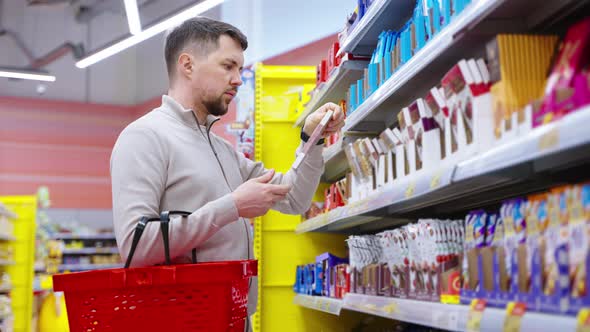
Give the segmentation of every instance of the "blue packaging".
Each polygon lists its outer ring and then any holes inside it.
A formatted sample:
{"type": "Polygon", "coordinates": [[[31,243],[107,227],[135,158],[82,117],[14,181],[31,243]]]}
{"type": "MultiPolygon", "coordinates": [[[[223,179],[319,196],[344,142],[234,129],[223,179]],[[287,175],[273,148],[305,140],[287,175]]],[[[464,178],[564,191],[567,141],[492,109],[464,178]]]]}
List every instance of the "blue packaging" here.
{"type": "Polygon", "coordinates": [[[415,39],[416,44],[414,50],[412,50],[412,54],[414,54],[424,47],[427,40],[426,31],[427,20],[424,14],[424,8],[421,2],[419,2],[414,11],[413,22],[414,23],[415,39]]]}
{"type": "Polygon", "coordinates": [[[379,85],[378,82],[378,70],[379,66],[378,63],[370,63],[368,66],[368,90],[366,93],[367,98],[373,93],[376,91],[379,85]]]}
{"type": "Polygon", "coordinates": [[[357,82],[357,106],[359,106],[363,103],[365,98],[363,86],[364,86],[364,79],[359,79],[357,82]]]}
{"type": "Polygon", "coordinates": [[[355,110],[358,105],[357,98],[357,91],[356,84],[352,84],[349,89],[348,113],[347,115],[351,114],[355,110]]]}
{"type": "Polygon", "coordinates": [[[411,59],[412,55],[412,51],[411,46],[412,48],[411,39],[411,25],[412,21],[410,20],[404,27],[401,33],[401,39],[400,37],[401,46],[400,44],[401,54],[401,64],[405,64],[406,63],[411,59]]]}
{"type": "Polygon", "coordinates": [[[446,26],[450,23],[452,15],[451,0],[441,0],[442,2],[442,27],[446,26]]]}

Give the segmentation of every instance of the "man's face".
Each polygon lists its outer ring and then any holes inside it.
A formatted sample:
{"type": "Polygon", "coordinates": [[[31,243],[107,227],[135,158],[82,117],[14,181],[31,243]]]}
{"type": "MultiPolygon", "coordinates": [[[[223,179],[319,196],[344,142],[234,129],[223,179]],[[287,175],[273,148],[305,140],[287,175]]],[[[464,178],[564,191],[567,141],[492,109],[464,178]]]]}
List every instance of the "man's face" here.
{"type": "Polygon", "coordinates": [[[244,60],[243,55],[243,51],[239,43],[230,37],[223,34],[219,39],[219,47],[215,50],[211,51],[208,55],[194,57],[195,63],[195,69],[191,77],[191,85],[195,98],[195,102],[203,105],[209,113],[215,116],[221,116],[227,113],[229,105],[237,93],[238,87],[242,85],[241,74],[244,60]]]}

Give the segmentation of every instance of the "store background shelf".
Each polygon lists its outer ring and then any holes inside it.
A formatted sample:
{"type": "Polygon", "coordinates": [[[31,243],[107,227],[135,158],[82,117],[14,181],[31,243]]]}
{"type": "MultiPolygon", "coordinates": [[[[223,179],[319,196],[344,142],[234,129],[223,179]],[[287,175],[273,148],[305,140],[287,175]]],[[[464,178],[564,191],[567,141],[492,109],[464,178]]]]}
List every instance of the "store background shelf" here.
{"type": "Polygon", "coordinates": [[[62,254],[95,254],[117,254],[119,253],[118,248],[114,247],[109,247],[101,248],[97,247],[95,248],[91,248],[69,249],[65,248],[67,249],[62,250],[62,254]]]}
{"type": "MultiPolygon", "coordinates": [[[[342,300],[302,295],[296,295],[295,300],[296,304],[312,309],[326,312],[326,303],[333,305],[331,314],[338,314],[335,308],[365,313],[395,320],[452,331],[466,331],[469,312],[469,306],[463,305],[455,305],[395,298],[382,297],[348,293],[342,300]]],[[[577,318],[573,316],[566,316],[546,314],[533,312],[526,312],[522,318],[520,332],[551,332],[558,331],[565,332],[576,331],[577,318]]],[[[506,309],[488,308],[484,310],[479,331],[486,332],[502,331],[506,313],[506,309]]]]}
{"type": "Polygon", "coordinates": [[[54,239],[61,240],[110,240],[110,239],[114,240],[116,238],[115,237],[114,233],[94,234],[81,234],[81,235],[66,233],[61,233],[52,235],[53,240],[54,239]]]}
{"type": "MultiPolygon", "coordinates": [[[[301,223],[296,227],[296,232],[300,233],[312,231],[342,231],[353,232],[370,230],[362,226],[382,217],[391,216],[410,219],[418,217],[435,215],[440,216],[492,204],[506,198],[546,189],[555,184],[556,179],[579,174],[590,162],[590,132],[578,124],[590,122],[590,107],[586,107],[557,121],[535,129],[530,133],[503,145],[499,145],[485,153],[479,154],[459,164],[442,164],[439,168],[429,172],[419,171],[398,181],[391,186],[384,188],[366,199],[336,209],[301,223]]],[[[379,222],[379,228],[389,227],[400,220],[391,217],[391,222],[379,222]]]]}
{"type": "MultiPolygon", "coordinates": [[[[537,27],[541,30],[547,29],[549,25],[540,25],[556,15],[563,15],[565,11],[570,12],[589,2],[571,0],[557,1],[540,4],[533,0],[478,0],[469,5],[406,63],[399,68],[384,84],[360,105],[347,119],[344,131],[380,131],[396,122],[395,113],[418,98],[424,96],[429,89],[438,84],[446,72],[461,59],[471,56],[480,56],[486,44],[494,35],[504,32],[523,32],[537,27]]],[[[375,36],[373,47],[378,43],[375,36]]]]}
{"type": "Polygon", "coordinates": [[[305,307],[311,309],[320,311],[328,313],[335,315],[339,315],[342,308],[343,302],[342,300],[324,297],[306,295],[300,294],[296,294],[293,301],[294,304],[305,307]]]}
{"type": "Polygon", "coordinates": [[[9,266],[17,264],[14,262],[16,261],[11,260],[0,260],[0,266],[9,266]]]}
{"type": "Polygon", "coordinates": [[[0,241],[12,241],[16,240],[16,237],[12,236],[14,235],[6,234],[0,234],[0,241]]]}
{"type": "Polygon", "coordinates": [[[9,293],[11,292],[13,288],[12,286],[7,286],[9,287],[0,287],[0,294],[4,294],[9,293]]]}
{"type": "Polygon", "coordinates": [[[409,0],[375,0],[360,21],[352,28],[347,37],[341,44],[339,54],[346,52],[361,55],[371,55],[375,47],[379,35],[383,30],[396,29],[403,25],[411,16],[416,2],[409,0]]]}
{"type": "Polygon", "coordinates": [[[327,82],[323,83],[317,87],[313,96],[306,106],[303,112],[298,117],[295,123],[296,126],[302,126],[307,116],[325,103],[330,102],[337,103],[341,100],[346,98],[346,92],[349,86],[362,77],[363,71],[368,66],[368,61],[364,61],[346,60],[341,63],[340,66],[336,67],[327,82]]]}
{"type": "Polygon", "coordinates": [[[94,270],[103,269],[122,268],[124,264],[61,264],[63,265],[59,265],[59,270],[62,271],[83,271],[94,270]]]}

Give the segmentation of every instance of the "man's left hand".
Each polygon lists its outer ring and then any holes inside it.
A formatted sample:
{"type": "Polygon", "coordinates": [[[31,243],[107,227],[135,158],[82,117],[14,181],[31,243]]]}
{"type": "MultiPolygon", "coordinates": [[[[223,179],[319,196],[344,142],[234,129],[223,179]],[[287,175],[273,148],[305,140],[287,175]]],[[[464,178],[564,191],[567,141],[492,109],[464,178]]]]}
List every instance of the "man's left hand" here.
{"type": "Polygon", "coordinates": [[[341,108],[337,105],[333,103],[326,103],[306,118],[303,130],[308,136],[311,136],[313,132],[324,116],[329,110],[333,111],[332,117],[328,123],[325,128],[323,137],[327,137],[339,131],[344,125],[344,114],[341,108]]]}

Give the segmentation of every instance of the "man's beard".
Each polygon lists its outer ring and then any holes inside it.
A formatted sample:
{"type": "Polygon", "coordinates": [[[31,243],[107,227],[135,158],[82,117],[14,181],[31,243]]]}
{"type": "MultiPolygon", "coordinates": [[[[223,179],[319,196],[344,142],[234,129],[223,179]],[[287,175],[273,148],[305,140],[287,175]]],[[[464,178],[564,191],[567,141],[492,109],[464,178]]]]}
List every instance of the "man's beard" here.
{"type": "Polygon", "coordinates": [[[206,108],[209,114],[213,115],[214,116],[221,116],[225,115],[228,111],[228,104],[226,104],[223,100],[223,96],[213,100],[203,102],[203,104],[206,108]]]}

